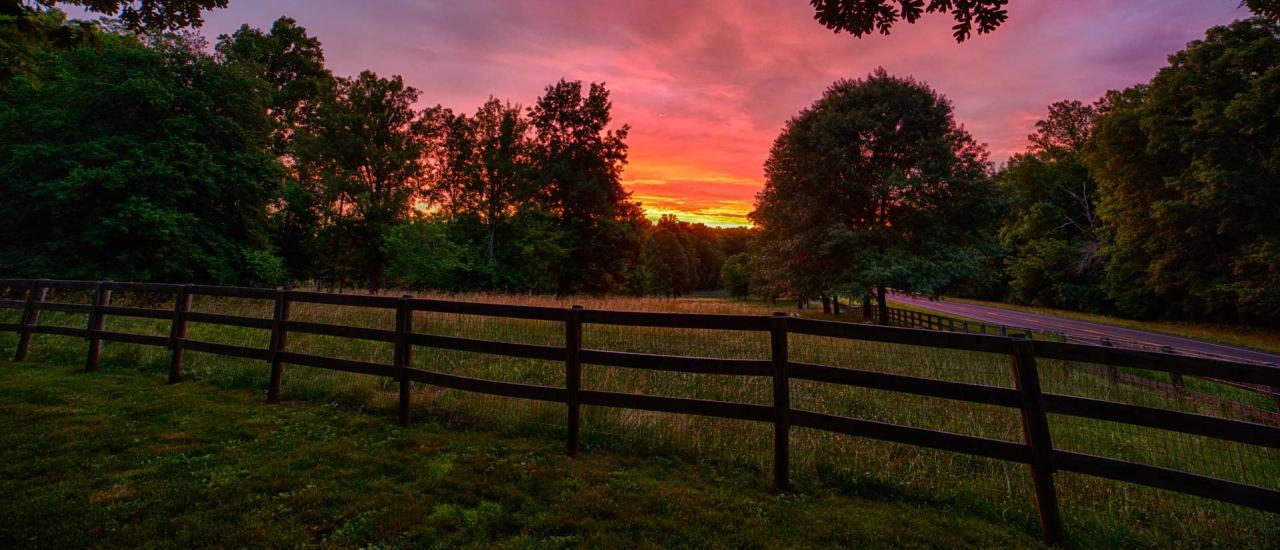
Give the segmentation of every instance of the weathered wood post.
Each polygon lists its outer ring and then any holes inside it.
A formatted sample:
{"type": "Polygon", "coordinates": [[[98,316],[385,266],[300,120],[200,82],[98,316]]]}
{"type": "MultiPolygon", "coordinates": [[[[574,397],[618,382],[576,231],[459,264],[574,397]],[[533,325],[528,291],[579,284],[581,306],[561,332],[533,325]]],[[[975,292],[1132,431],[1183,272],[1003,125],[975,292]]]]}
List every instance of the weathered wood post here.
{"type": "MultiPolygon", "coordinates": [[[[1113,385],[1118,384],[1119,374],[1118,367],[1114,365],[1107,365],[1107,373],[1109,382],[1113,385]]],[[[1107,347],[1113,347],[1113,344],[1109,337],[1103,336],[1100,340],[1101,345],[1107,347]]]]}
{"type": "Polygon", "coordinates": [[[99,333],[105,329],[105,315],[101,309],[110,305],[112,291],[106,288],[106,282],[99,282],[94,293],[94,302],[88,319],[87,328],[89,332],[88,341],[88,356],[86,362],[86,372],[94,372],[98,370],[102,343],[99,333]]]}
{"type": "Polygon", "coordinates": [[[887,290],[884,285],[877,285],[876,290],[879,313],[878,324],[885,325],[889,325],[889,309],[887,299],[887,290]]]}
{"type": "Polygon", "coordinates": [[[412,382],[408,376],[408,369],[412,367],[412,343],[409,338],[412,328],[413,309],[410,302],[412,295],[403,295],[401,299],[397,304],[395,322],[394,361],[399,388],[399,417],[400,425],[404,427],[410,426],[412,422],[411,398],[412,390],[412,382]]]}
{"type": "Polygon", "coordinates": [[[567,420],[567,431],[566,454],[572,457],[577,455],[580,449],[580,437],[581,407],[580,402],[581,380],[581,364],[580,360],[582,333],[582,322],[583,306],[575,305],[569,310],[566,322],[565,343],[565,365],[567,420]]]}
{"type": "Polygon", "coordinates": [[[786,313],[775,312],[771,320],[771,357],[773,374],[774,434],[774,487],[776,491],[787,491],[789,487],[789,460],[790,402],[788,368],[788,326],[786,313]]]}
{"type": "Polygon", "coordinates": [[[1031,458],[1030,467],[1035,497],[1045,540],[1051,544],[1058,545],[1064,543],[1064,535],[1054,479],[1053,446],[1046,415],[1034,352],[1034,343],[1020,336],[1013,339],[1012,371],[1015,385],[1021,396],[1021,420],[1025,441],[1030,448],[1031,458]]]}
{"type": "MultiPolygon", "coordinates": [[[[1185,391],[1185,383],[1181,373],[1169,372],[1170,381],[1175,388],[1177,392],[1181,393],[1185,391]]],[[[1161,348],[1161,352],[1174,355],[1175,351],[1173,347],[1164,344],[1161,348]]]]}
{"type": "Polygon", "coordinates": [[[181,381],[184,353],[184,346],[188,328],[187,313],[191,311],[193,297],[190,291],[192,285],[183,285],[176,295],[170,334],[171,357],[168,384],[174,384],[181,381]]]}
{"type": "Polygon", "coordinates": [[[14,358],[15,363],[24,361],[28,353],[33,334],[32,327],[38,324],[40,312],[40,303],[44,302],[49,290],[41,280],[35,280],[30,283],[23,309],[19,321],[21,326],[18,345],[14,358]]]}
{"type": "Polygon", "coordinates": [[[268,352],[268,357],[271,364],[271,368],[267,396],[268,403],[279,403],[283,372],[283,363],[278,355],[284,350],[287,344],[287,333],[284,324],[289,318],[290,302],[288,298],[288,291],[278,290],[273,312],[272,327],[272,334],[268,352]]]}

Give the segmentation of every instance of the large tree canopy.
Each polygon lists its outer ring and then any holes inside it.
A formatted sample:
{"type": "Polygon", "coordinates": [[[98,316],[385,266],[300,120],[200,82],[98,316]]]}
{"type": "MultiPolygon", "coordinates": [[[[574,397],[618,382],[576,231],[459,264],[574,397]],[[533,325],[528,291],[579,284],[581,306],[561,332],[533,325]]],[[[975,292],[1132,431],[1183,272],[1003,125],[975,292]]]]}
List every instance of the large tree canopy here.
{"type": "Polygon", "coordinates": [[[807,297],[834,288],[862,292],[876,287],[882,295],[886,287],[905,292],[932,294],[972,273],[978,260],[976,228],[993,216],[995,193],[984,148],[954,121],[950,103],[926,85],[879,70],[864,79],[836,81],[817,102],[789,121],[774,145],[766,165],[766,184],[750,217],[762,228],[757,246],[766,263],[774,265],[774,279],[786,280],[792,293],[807,297]]]}
{"type": "MultiPolygon", "coordinates": [[[[208,10],[227,7],[229,0],[34,0],[38,4],[45,7],[53,7],[58,4],[77,6],[89,11],[117,18],[129,28],[135,30],[172,30],[184,27],[203,25],[203,13],[208,10]]],[[[13,5],[21,4],[16,0],[2,0],[13,5]]]]}
{"type": "Polygon", "coordinates": [[[980,34],[992,32],[1007,19],[1006,0],[854,0],[809,0],[815,11],[815,20],[836,32],[847,32],[858,37],[876,32],[887,35],[898,21],[914,23],[926,13],[946,13],[954,19],[953,34],[958,43],[971,37],[974,31],[980,34]]]}
{"type": "Polygon", "coordinates": [[[1112,106],[1098,119],[1088,160],[1100,187],[1099,212],[1105,224],[1103,251],[1107,261],[1106,290],[1121,310],[1132,315],[1161,315],[1275,320],[1280,318],[1280,198],[1280,42],[1280,23],[1258,18],[1208,30],[1206,37],[1174,55],[1148,86],[1113,95],[1112,106]]]}
{"type": "Polygon", "coordinates": [[[13,246],[0,247],[0,271],[16,276],[260,284],[276,282],[280,276],[279,264],[270,253],[265,230],[265,208],[278,191],[281,168],[267,147],[270,128],[260,82],[221,64],[204,52],[201,44],[171,37],[147,46],[134,37],[103,33],[90,44],[43,52],[39,59],[41,79],[15,78],[0,97],[0,195],[0,231],[13,246]]]}
{"type": "MultiPolygon", "coordinates": [[[[835,32],[847,32],[858,38],[876,32],[887,36],[897,22],[914,23],[927,13],[944,13],[950,15],[955,22],[952,27],[953,35],[958,43],[970,38],[975,31],[980,35],[993,32],[1008,19],[1006,7],[1010,0],[810,0],[817,21],[835,32]]],[[[1259,16],[1280,20],[1280,0],[1241,0],[1240,5],[1248,8],[1259,16]]]]}

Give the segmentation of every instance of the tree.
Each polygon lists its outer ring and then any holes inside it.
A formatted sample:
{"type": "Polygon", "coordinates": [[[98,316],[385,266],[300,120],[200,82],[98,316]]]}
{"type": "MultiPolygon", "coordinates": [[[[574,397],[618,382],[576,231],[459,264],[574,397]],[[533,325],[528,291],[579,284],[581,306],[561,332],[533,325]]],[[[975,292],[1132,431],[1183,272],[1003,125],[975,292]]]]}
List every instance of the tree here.
{"type": "MultiPolygon", "coordinates": [[[[90,11],[118,18],[128,28],[135,31],[148,30],[174,30],[184,27],[200,27],[203,23],[203,12],[218,8],[225,8],[230,0],[35,0],[36,4],[50,9],[57,4],[77,6],[90,11]]],[[[13,6],[19,2],[9,0],[13,6]]]]}
{"type": "Polygon", "coordinates": [[[913,24],[925,13],[948,13],[956,22],[953,26],[953,35],[958,43],[970,38],[975,28],[979,34],[985,34],[993,31],[1007,20],[1006,0],[928,0],[927,5],[925,0],[809,0],[815,11],[815,19],[828,28],[838,33],[843,31],[860,38],[875,31],[888,36],[894,24],[900,21],[913,24]]]}
{"type": "Polygon", "coordinates": [[[1254,13],[1259,16],[1269,18],[1275,20],[1280,21],[1280,0],[1242,0],[1241,5],[1249,8],[1254,13]]]}
{"type": "Polygon", "coordinates": [[[1280,118],[1280,23],[1257,18],[1210,29],[1204,38],[1173,55],[1148,86],[1108,94],[1107,107],[1097,120],[1087,161],[1099,183],[1099,214],[1104,224],[1102,253],[1106,261],[1105,291],[1123,313],[1136,316],[1211,317],[1268,323],[1280,319],[1280,218],[1275,215],[1280,202],[1280,118]]]}
{"type": "Polygon", "coordinates": [[[641,292],[645,294],[660,294],[674,296],[686,294],[700,287],[702,264],[698,251],[700,243],[691,236],[689,224],[682,223],[673,215],[668,214],[661,217],[659,221],[646,232],[640,262],[642,277],[641,292]]]}
{"type": "Polygon", "coordinates": [[[0,271],[17,276],[243,284],[276,284],[282,276],[279,261],[270,253],[265,229],[267,206],[278,195],[281,167],[267,147],[270,129],[261,82],[216,62],[198,41],[178,36],[159,37],[149,47],[134,37],[95,31],[94,44],[41,53],[37,58],[42,79],[16,78],[0,98],[0,194],[0,232],[6,236],[0,248],[0,271]]]}
{"type": "Polygon", "coordinates": [[[65,50],[80,44],[91,43],[102,35],[96,24],[76,21],[68,22],[64,13],[57,10],[35,12],[21,5],[7,6],[0,1],[0,91],[10,85],[15,77],[21,75],[39,79],[34,73],[38,67],[37,58],[45,52],[65,50]]]}
{"type": "Polygon", "coordinates": [[[998,178],[1002,194],[1009,199],[1009,208],[1000,231],[1000,238],[1008,254],[1004,261],[1010,278],[1010,298],[1017,302],[1102,312],[1106,305],[1101,289],[1102,267],[1099,254],[1098,219],[1096,212],[1096,184],[1084,164],[1083,156],[1098,109],[1078,101],[1062,101],[1050,105],[1048,118],[1036,122],[1037,132],[1028,137],[1031,144],[1025,153],[1014,155],[998,178]]]}
{"type": "Polygon", "coordinates": [[[272,240],[292,279],[306,279],[313,275],[322,254],[318,232],[324,211],[322,181],[307,163],[300,161],[295,138],[299,130],[312,125],[321,104],[332,99],[336,81],[325,65],[324,54],[319,40],[311,36],[291,18],[282,17],[274,22],[268,33],[245,25],[231,35],[219,36],[216,51],[224,62],[265,83],[268,89],[267,112],[274,124],[271,139],[272,150],[287,168],[288,173],[280,199],[273,207],[269,225],[272,240]]]}
{"type": "Polygon", "coordinates": [[[742,299],[751,295],[749,256],[744,253],[739,253],[728,258],[723,266],[721,275],[723,286],[730,296],[742,299]]]}
{"type": "MultiPolygon", "coordinates": [[[[874,31],[884,35],[890,34],[893,25],[898,22],[914,23],[926,13],[948,13],[954,20],[953,35],[958,43],[971,37],[976,27],[977,34],[991,33],[1007,20],[1006,0],[926,0],[888,0],[809,0],[815,11],[815,20],[837,33],[847,32],[857,37],[868,35],[874,31]]],[[[1280,21],[1280,0],[1241,0],[1240,5],[1246,7],[1258,15],[1280,21]]]]}
{"type": "Polygon", "coordinates": [[[907,293],[932,294],[974,272],[981,254],[976,250],[984,240],[977,230],[994,212],[995,193],[985,149],[954,121],[950,103],[927,86],[913,80],[890,76],[881,68],[864,79],[837,81],[810,107],[791,119],[775,142],[766,166],[766,183],[750,216],[760,227],[758,249],[788,283],[791,291],[807,298],[836,288],[858,294],[876,288],[881,304],[881,322],[888,315],[883,296],[888,288],[907,293]]]}
{"type": "Polygon", "coordinates": [[[473,216],[484,228],[484,258],[486,267],[493,277],[504,267],[498,264],[498,234],[518,210],[528,204],[534,191],[530,179],[532,145],[529,136],[529,123],[521,107],[491,97],[472,117],[453,114],[451,110],[438,106],[424,111],[419,123],[420,132],[430,145],[427,150],[428,165],[432,167],[428,195],[431,201],[454,216],[473,216]]]}
{"type": "Polygon", "coordinates": [[[561,81],[548,87],[529,112],[534,134],[533,163],[537,193],[533,199],[545,210],[557,217],[558,228],[564,232],[563,246],[568,252],[568,258],[558,266],[558,289],[561,293],[613,291],[625,287],[624,273],[639,257],[644,220],[639,206],[621,186],[620,175],[627,158],[626,138],[628,126],[609,130],[611,103],[604,84],[593,83],[585,95],[581,81],[561,81]]]}
{"type": "Polygon", "coordinates": [[[321,179],[325,210],[323,228],[330,256],[330,277],[359,280],[375,290],[382,288],[387,256],[383,243],[390,228],[408,220],[415,200],[422,192],[422,144],[415,129],[413,103],[418,99],[418,90],[405,85],[401,77],[382,78],[366,70],[354,79],[338,79],[333,98],[320,105],[312,123],[298,139],[300,163],[321,179]]]}
{"type": "Polygon", "coordinates": [[[467,275],[470,270],[467,249],[450,239],[448,220],[441,217],[417,217],[405,223],[393,227],[389,230],[384,243],[384,248],[388,258],[387,277],[398,288],[418,288],[443,289],[456,291],[469,289],[467,275]]]}
{"type": "Polygon", "coordinates": [[[320,102],[332,95],[336,82],[333,75],[325,66],[325,57],[320,41],[311,35],[292,18],[282,17],[274,22],[268,33],[243,24],[233,35],[220,35],[215,49],[225,63],[239,68],[267,83],[270,88],[268,111],[276,126],[273,136],[273,147],[281,156],[292,156],[291,142],[295,129],[313,117],[320,102]]]}

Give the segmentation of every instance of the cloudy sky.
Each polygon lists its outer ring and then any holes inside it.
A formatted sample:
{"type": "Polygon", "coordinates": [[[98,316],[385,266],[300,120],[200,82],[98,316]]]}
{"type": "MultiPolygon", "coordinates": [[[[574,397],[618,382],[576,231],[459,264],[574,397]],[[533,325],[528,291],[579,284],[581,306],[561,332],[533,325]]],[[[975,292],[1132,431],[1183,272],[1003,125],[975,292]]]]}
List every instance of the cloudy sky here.
{"type": "Polygon", "coordinates": [[[606,82],[613,95],[615,122],[631,125],[630,162],[623,179],[651,217],[674,212],[683,219],[724,225],[743,224],[762,180],[762,166],[771,143],[788,117],[815,100],[834,79],[863,76],[877,67],[925,81],[952,100],[959,120],[1002,161],[1025,146],[1025,138],[1050,102],[1063,99],[1092,100],[1107,90],[1147,81],[1171,54],[1212,26],[1248,16],[1236,0],[1013,0],[1008,22],[996,32],[957,45],[950,37],[950,19],[933,14],[915,25],[900,25],[891,36],[854,37],[834,34],[814,22],[807,0],[467,0],[231,0],[229,8],[210,13],[203,32],[211,38],[245,24],[264,28],[281,15],[292,16],[323,42],[329,66],[339,75],[353,75],[366,68],[385,75],[397,74],[422,91],[422,106],[440,104],[470,113],[490,95],[529,105],[548,83],[564,78],[606,82]]]}

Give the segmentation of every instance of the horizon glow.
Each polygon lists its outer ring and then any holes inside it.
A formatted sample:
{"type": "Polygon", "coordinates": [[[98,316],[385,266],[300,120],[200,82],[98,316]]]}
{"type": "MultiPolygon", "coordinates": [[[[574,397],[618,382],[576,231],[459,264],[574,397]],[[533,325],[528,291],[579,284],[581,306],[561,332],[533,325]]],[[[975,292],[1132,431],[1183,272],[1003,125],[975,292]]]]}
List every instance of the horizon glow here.
{"type": "Polygon", "coordinates": [[[231,0],[229,8],[208,13],[201,33],[212,41],[244,24],[265,29],[281,15],[293,17],[324,45],[328,65],[338,76],[352,76],[367,68],[387,77],[396,73],[421,92],[420,108],[439,104],[469,114],[491,95],[527,106],[559,78],[606,82],[612,94],[615,125],[630,124],[630,159],[622,181],[651,218],[674,213],[682,220],[720,226],[749,225],[746,217],[763,182],[763,162],[787,119],[812,103],[836,79],[862,77],[878,67],[923,81],[952,101],[958,121],[987,146],[996,165],[1025,148],[1027,136],[1052,102],[1068,99],[1092,102],[1106,91],[1147,82],[1171,55],[1212,27],[1250,16],[1237,0],[1019,0],[1009,3],[1009,21],[995,32],[955,44],[947,15],[930,14],[914,25],[899,23],[890,36],[855,37],[834,34],[814,21],[808,2],[683,0],[641,2],[569,0],[386,1],[315,0],[231,0]]]}

